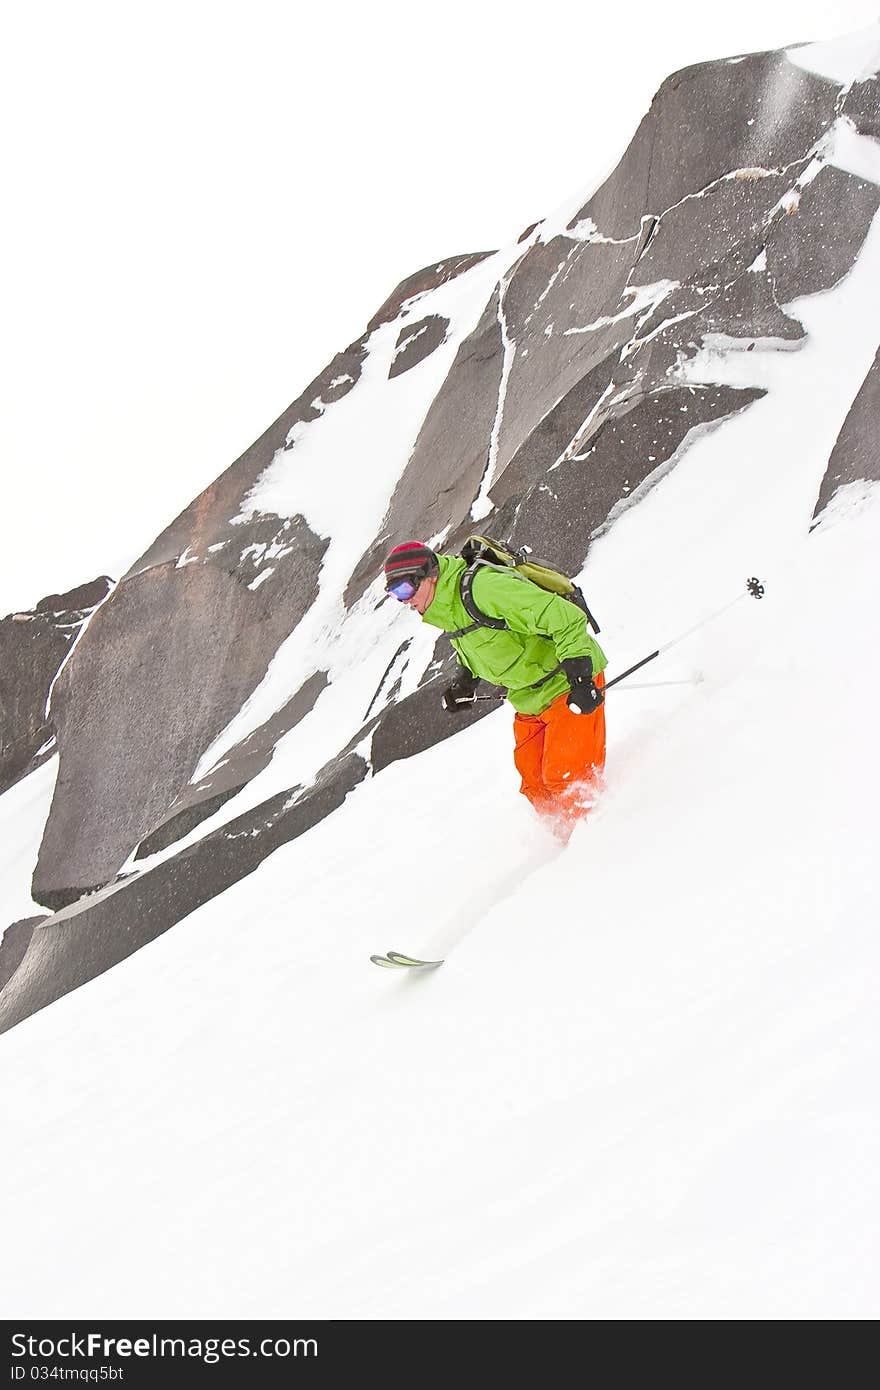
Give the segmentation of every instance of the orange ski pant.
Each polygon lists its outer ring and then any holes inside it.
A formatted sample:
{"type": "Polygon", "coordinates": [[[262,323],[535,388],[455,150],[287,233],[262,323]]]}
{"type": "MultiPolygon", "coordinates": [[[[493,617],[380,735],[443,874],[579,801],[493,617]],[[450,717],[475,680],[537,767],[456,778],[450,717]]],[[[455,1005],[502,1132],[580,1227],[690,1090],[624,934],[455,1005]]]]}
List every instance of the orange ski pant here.
{"type": "MultiPolygon", "coordinates": [[[[522,780],[520,790],[539,812],[574,820],[585,814],[595,798],[605,761],[606,739],[604,703],[591,714],[574,714],[567,706],[568,692],[564,692],[538,715],[515,714],[514,723],[514,761],[522,780]]],[[[597,688],[605,685],[604,674],[596,677],[597,688]]]]}

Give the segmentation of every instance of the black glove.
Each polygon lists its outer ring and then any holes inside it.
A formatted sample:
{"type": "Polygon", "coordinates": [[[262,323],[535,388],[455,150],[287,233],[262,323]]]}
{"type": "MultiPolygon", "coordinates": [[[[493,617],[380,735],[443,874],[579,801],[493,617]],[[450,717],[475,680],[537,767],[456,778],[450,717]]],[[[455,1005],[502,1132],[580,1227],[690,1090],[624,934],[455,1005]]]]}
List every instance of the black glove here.
{"type": "Polygon", "coordinates": [[[570,686],[570,692],[567,703],[572,712],[578,714],[590,714],[602,705],[604,698],[602,691],[598,689],[593,680],[593,666],[589,656],[566,659],[561,664],[570,686]]]}
{"type": "Polygon", "coordinates": [[[479,678],[475,677],[470,671],[465,669],[456,678],[443,692],[441,698],[441,704],[443,709],[450,713],[462,712],[474,703],[476,689],[479,684],[479,678]]]}

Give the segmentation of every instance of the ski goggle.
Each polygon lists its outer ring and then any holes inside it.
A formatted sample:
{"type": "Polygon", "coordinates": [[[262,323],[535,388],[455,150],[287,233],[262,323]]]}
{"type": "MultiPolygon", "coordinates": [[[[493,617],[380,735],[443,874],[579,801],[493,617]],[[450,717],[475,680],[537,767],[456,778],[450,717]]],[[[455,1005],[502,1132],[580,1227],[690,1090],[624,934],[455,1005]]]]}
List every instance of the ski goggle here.
{"type": "Polygon", "coordinates": [[[388,586],[386,592],[392,595],[400,602],[407,602],[414,596],[421,584],[421,578],[416,582],[408,578],[399,578],[388,586]]]}

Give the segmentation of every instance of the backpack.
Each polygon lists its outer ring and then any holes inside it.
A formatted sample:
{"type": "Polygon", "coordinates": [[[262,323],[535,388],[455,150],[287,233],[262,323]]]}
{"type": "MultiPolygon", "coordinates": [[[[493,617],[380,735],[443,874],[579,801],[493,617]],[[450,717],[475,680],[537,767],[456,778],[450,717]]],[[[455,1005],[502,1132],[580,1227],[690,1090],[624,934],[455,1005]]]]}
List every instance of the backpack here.
{"type": "Polygon", "coordinates": [[[600,629],[587,604],[581,589],[565,574],[545,561],[527,558],[532,554],[528,545],[515,549],[503,543],[482,535],[472,535],[464,542],[459,555],[467,562],[467,568],[460,581],[460,598],[472,622],[469,626],[447,634],[450,638],[458,638],[481,627],[506,629],[508,625],[503,619],[492,618],[479,609],[472,595],[473,582],[480,567],[485,565],[512,570],[540,588],[559,595],[582,610],[594,632],[598,634],[600,629]]]}

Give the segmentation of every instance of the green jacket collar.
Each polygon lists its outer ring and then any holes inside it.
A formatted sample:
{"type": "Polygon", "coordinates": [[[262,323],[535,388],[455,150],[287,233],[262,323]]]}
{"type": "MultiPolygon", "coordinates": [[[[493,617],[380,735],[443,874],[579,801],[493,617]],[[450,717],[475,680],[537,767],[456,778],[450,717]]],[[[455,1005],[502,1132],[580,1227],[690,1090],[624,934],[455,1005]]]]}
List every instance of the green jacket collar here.
{"type": "Polygon", "coordinates": [[[459,557],[449,556],[440,554],[438,558],[440,572],[433,600],[422,616],[424,621],[442,630],[453,631],[470,621],[460,599],[460,580],[467,567],[465,560],[459,557]]]}

